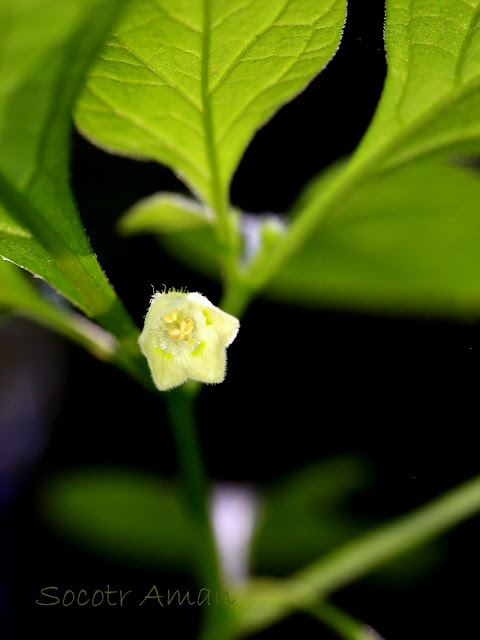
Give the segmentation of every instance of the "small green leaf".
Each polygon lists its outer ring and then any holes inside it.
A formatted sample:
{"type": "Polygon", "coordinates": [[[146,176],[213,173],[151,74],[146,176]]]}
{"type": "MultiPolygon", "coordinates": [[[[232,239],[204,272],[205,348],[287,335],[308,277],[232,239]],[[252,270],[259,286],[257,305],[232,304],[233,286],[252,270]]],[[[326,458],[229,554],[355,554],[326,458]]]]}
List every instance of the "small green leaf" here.
{"type": "Polygon", "coordinates": [[[184,570],[190,568],[195,556],[195,542],[192,538],[190,521],[184,512],[175,488],[165,481],[139,472],[102,469],[76,470],[53,478],[42,487],[39,496],[39,506],[45,520],[54,531],[86,549],[118,562],[140,566],[169,568],[184,570]]]}
{"type": "Polygon", "coordinates": [[[133,334],[137,331],[104,275],[91,248],[75,207],[69,186],[68,143],[71,110],[85,73],[98,49],[109,31],[123,0],[78,0],[74,2],[59,0],[7,0],[0,5],[0,32],[1,36],[0,65],[2,80],[0,87],[0,254],[43,278],[80,308],[106,325],[114,325],[120,340],[133,334]]]}
{"type": "Polygon", "coordinates": [[[229,183],[244,150],[255,132],[276,110],[293,97],[325,66],[337,49],[345,18],[346,0],[321,0],[315,3],[304,0],[253,0],[247,3],[242,0],[186,0],[173,4],[167,0],[133,0],[91,74],[76,114],[77,125],[85,135],[108,150],[157,160],[174,168],[207,204],[212,205],[227,192],[229,183]]]}
{"type": "Polygon", "coordinates": [[[141,200],[125,212],[118,224],[118,230],[125,235],[134,235],[144,233],[168,233],[200,228],[208,225],[212,222],[209,210],[204,206],[192,199],[169,193],[160,193],[141,200]]]}
{"type": "Polygon", "coordinates": [[[450,149],[467,150],[480,148],[480,0],[388,0],[386,6],[385,38],[387,54],[388,72],[383,94],[374,119],[354,160],[359,164],[370,163],[377,170],[405,163],[417,157],[450,149]]]}

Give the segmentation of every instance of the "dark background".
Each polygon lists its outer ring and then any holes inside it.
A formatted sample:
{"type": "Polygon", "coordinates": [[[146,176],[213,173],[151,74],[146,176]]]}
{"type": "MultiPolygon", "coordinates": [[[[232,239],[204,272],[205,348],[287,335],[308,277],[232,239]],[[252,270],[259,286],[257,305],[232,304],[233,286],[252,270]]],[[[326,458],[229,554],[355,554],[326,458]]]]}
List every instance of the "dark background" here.
{"type": "MultiPolygon", "coordinates": [[[[204,388],[199,403],[199,429],[209,472],[215,479],[258,483],[260,487],[309,462],[340,453],[359,453],[371,460],[377,481],[358,507],[383,519],[410,510],[477,472],[478,327],[429,319],[394,319],[318,310],[301,310],[302,322],[318,328],[321,348],[304,352],[296,374],[284,361],[285,325],[294,309],[260,300],[246,312],[240,337],[229,349],[229,372],[224,385],[204,388]],[[256,329],[272,318],[281,318],[270,334],[269,344],[256,329]]],[[[44,527],[35,509],[36,488],[52,473],[75,466],[114,465],[150,470],[169,477],[176,471],[175,454],[162,402],[142,391],[122,374],[71,345],[52,340],[62,379],[58,404],[44,450],[21,476],[9,477],[4,506],[4,540],[0,559],[4,581],[2,599],[8,610],[0,638],[19,639],[40,632],[59,639],[75,633],[124,637],[133,633],[142,637],[194,637],[195,613],[190,610],[134,611],[39,608],[34,603],[41,587],[54,584],[68,588],[104,588],[107,582],[147,591],[151,584],[188,586],[188,577],[124,568],[92,556],[72,546],[44,527]]],[[[260,131],[246,153],[232,185],[232,202],[250,212],[285,211],[307,180],[331,162],[353,151],[366,129],[380,95],[386,69],[383,41],[383,1],[352,1],[341,48],[326,70],[297,98],[260,131]]],[[[140,325],[154,287],[187,285],[218,302],[219,286],[173,263],[149,236],[123,240],[112,231],[116,220],[126,208],[140,198],[162,190],[186,191],[167,168],[107,155],[76,135],[73,140],[73,185],[83,220],[98,258],[126,305],[140,325]]],[[[410,584],[382,588],[364,580],[336,594],[333,600],[374,626],[387,640],[471,637],[476,625],[479,521],[470,521],[447,536],[447,553],[442,564],[410,584]]],[[[257,637],[268,639],[284,634],[314,635],[325,640],[333,636],[307,617],[296,616],[257,637]]],[[[46,331],[37,330],[38,340],[51,340],[46,331]]]]}

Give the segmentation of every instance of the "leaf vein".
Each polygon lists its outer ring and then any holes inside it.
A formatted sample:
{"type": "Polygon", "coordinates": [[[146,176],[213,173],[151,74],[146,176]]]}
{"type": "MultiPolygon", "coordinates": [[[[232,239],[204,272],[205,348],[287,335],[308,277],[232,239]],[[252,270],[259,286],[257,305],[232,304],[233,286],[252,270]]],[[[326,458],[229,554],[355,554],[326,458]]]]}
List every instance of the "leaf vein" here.
{"type": "Polygon", "coordinates": [[[162,13],[169,19],[174,22],[184,27],[197,34],[202,34],[202,30],[199,28],[189,23],[184,20],[179,18],[165,9],[164,6],[154,0],[147,0],[149,3],[162,13]]]}
{"type": "Polygon", "coordinates": [[[208,181],[208,177],[201,166],[192,161],[190,157],[186,155],[173,144],[161,136],[158,131],[147,126],[142,121],[138,120],[130,114],[112,105],[97,91],[88,84],[87,88],[94,96],[109,108],[115,114],[119,117],[124,119],[130,122],[137,127],[152,136],[160,142],[167,148],[175,153],[200,176],[208,181]]]}
{"type": "Polygon", "coordinates": [[[202,111],[201,106],[191,98],[191,96],[182,90],[167,77],[159,71],[145,59],[132,49],[118,36],[116,36],[123,48],[147,68],[160,78],[168,85],[181,97],[197,110],[202,111]]]}
{"type": "Polygon", "coordinates": [[[457,83],[461,83],[461,76],[464,68],[466,51],[471,43],[473,35],[475,31],[473,27],[474,23],[478,21],[480,14],[480,5],[475,8],[473,12],[467,28],[467,32],[465,37],[462,43],[458,56],[458,63],[455,69],[455,76],[457,83]]]}

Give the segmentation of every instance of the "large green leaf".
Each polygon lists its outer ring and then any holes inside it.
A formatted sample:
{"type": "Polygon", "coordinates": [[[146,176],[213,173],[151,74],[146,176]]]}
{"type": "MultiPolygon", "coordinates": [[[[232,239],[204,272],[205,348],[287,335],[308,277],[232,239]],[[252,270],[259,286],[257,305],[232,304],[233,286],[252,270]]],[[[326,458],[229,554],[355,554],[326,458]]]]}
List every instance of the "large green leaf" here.
{"type": "Polygon", "coordinates": [[[123,0],[77,0],[71,3],[60,0],[4,0],[0,5],[0,167],[0,254],[43,278],[88,314],[94,316],[105,325],[115,325],[116,334],[122,339],[135,333],[135,329],[105,277],[90,246],[74,204],[69,185],[68,162],[68,141],[71,111],[86,71],[109,31],[123,0]]]}
{"type": "MultiPolygon", "coordinates": [[[[287,262],[265,290],[265,295],[277,299],[311,305],[327,305],[355,310],[437,314],[449,317],[478,316],[480,308],[480,177],[475,170],[423,160],[382,175],[367,183],[339,208],[335,216],[328,217],[313,232],[300,251],[287,262]]],[[[210,252],[214,241],[212,231],[207,228],[163,236],[162,242],[177,258],[205,271],[209,275],[216,275],[217,269],[210,252]]],[[[326,178],[322,178],[310,184],[293,209],[294,217],[300,216],[305,209],[314,206],[326,178]]]]}
{"type": "Polygon", "coordinates": [[[76,114],[78,126],[87,136],[109,150],[155,159],[172,167],[183,175],[190,186],[210,205],[224,195],[241,155],[253,134],[277,109],[301,90],[328,62],[338,47],[345,16],[346,0],[249,0],[184,0],[172,3],[167,0],[134,0],[91,74],[76,114]]]}
{"type": "Polygon", "coordinates": [[[195,555],[195,544],[189,519],[185,513],[175,488],[163,480],[139,472],[107,469],[75,470],[53,478],[42,487],[39,496],[39,506],[46,522],[59,534],[94,552],[123,563],[153,567],[167,567],[184,570],[193,564],[195,555]]]}
{"type": "MultiPolygon", "coordinates": [[[[399,312],[437,314],[449,317],[477,316],[480,310],[480,176],[472,169],[423,161],[408,165],[368,183],[356,192],[334,216],[327,218],[306,243],[301,251],[284,266],[272,284],[272,294],[283,298],[326,303],[347,308],[399,312]]],[[[307,208],[316,196],[314,188],[301,202],[301,208],[307,208]]]]}
{"type": "Polygon", "coordinates": [[[480,147],[480,0],[388,0],[386,6],[385,40],[387,52],[388,72],[384,90],[375,117],[357,154],[356,163],[371,163],[377,169],[394,166],[426,154],[453,149],[465,150],[480,147]]]}

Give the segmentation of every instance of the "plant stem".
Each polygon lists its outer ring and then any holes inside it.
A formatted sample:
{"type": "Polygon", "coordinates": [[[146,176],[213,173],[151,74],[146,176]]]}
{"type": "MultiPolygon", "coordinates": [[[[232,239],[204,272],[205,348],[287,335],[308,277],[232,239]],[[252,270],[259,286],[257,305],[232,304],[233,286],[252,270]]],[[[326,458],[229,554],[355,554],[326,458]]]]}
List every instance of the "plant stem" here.
{"type": "Polygon", "coordinates": [[[194,407],[197,387],[185,385],[166,394],[166,404],[177,452],[183,489],[187,504],[195,531],[195,541],[198,551],[196,555],[198,561],[197,570],[197,578],[200,588],[210,589],[212,594],[212,605],[205,610],[206,614],[200,636],[201,640],[228,640],[228,605],[223,602],[217,606],[215,598],[216,592],[223,593],[223,584],[214,537],[211,525],[208,501],[209,488],[195,422],[194,407]]]}
{"type": "Polygon", "coordinates": [[[390,560],[442,533],[470,517],[480,512],[480,475],[451,490],[427,504],[385,525],[380,526],[337,549],[323,558],[296,573],[289,579],[276,585],[275,607],[267,608],[266,613],[262,613],[259,595],[252,589],[250,602],[246,591],[243,598],[243,609],[238,618],[238,628],[240,633],[256,631],[277,621],[297,609],[304,609],[322,598],[356,580],[390,560]]]}
{"type": "Polygon", "coordinates": [[[317,618],[340,637],[344,640],[382,640],[380,636],[369,626],[357,620],[349,614],[327,601],[321,601],[307,607],[307,611],[317,618]]]}
{"type": "Polygon", "coordinates": [[[254,293],[248,286],[239,279],[236,279],[233,283],[227,284],[226,288],[219,305],[222,310],[238,318],[242,316],[245,310],[253,297],[254,293]]]}
{"type": "Polygon", "coordinates": [[[369,173],[370,163],[356,162],[354,157],[341,172],[336,173],[334,177],[321,185],[315,198],[310,198],[309,202],[293,220],[284,235],[274,246],[271,251],[266,252],[252,266],[247,272],[246,276],[252,289],[257,292],[265,287],[283,264],[300,248],[320,222],[350,196],[369,173]]]}

